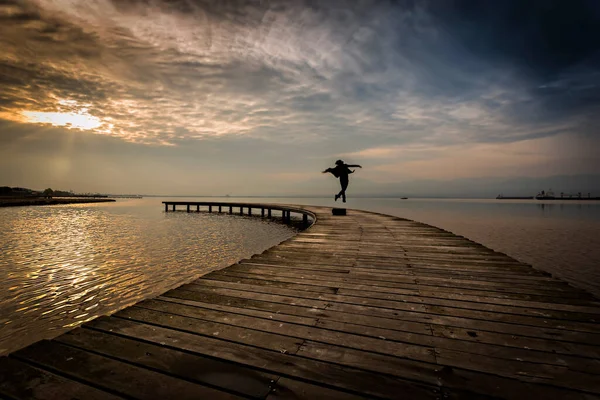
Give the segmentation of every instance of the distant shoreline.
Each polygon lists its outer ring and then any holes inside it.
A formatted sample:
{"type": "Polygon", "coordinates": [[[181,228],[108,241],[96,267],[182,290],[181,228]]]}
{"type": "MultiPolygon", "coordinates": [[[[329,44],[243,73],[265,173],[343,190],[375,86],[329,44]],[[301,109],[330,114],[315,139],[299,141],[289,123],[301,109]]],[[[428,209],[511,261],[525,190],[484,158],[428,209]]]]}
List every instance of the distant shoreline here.
{"type": "Polygon", "coordinates": [[[6,199],[0,198],[0,207],[8,207],[31,206],[56,205],[65,204],[91,203],[106,202],[115,202],[115,199],[103,198],[4,198],[6,199]]]}

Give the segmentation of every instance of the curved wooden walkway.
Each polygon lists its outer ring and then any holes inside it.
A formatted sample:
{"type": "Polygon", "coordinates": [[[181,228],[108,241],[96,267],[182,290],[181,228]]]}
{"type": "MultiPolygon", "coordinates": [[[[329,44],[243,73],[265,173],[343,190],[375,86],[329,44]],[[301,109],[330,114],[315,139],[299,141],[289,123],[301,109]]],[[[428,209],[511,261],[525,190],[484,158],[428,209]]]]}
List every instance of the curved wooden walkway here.
{"type": "Polygon", "coordinates": [[[317,224],[269,250],[110,316],[97,319],[51,341],[43,341],[0,359],[0,397],[19,399],[104,399],[108,398],[185,399],[257,398],[262,399],[354,399],[358,398],[413,399],[481,398],[550,399],[592,399],[600,395],[600,302],[590,294],[474,242],[430,226],[390,216],[350,210],[347,216],[333,217],[329,208],[305,207],[317,216],[317,224]]]}

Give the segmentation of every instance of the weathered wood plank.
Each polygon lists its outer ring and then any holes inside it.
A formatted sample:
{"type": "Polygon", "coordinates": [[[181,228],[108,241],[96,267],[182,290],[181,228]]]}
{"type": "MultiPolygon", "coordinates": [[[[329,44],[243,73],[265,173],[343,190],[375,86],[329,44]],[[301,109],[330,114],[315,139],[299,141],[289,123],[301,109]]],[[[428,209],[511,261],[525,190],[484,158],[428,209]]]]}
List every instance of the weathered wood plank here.
{"type": "Polygon", "coordinates": [[[474,297],[479,298],[483,302],[503,304],[503,301],[531,301],[544,304],[546,308],[560,307],[564,305],[568,307],[578,305],[592,307],[600,306],[597,302],[579,299],[563,298],[515,293],[503,293],[469,289],[461,289],[457,291],[450,288],[437,288],[433,289],[415,285],[382,283],[371,284],[362,282],[354,283],[347,279],[328,280],[316,279],[301,274],[296,276],[282,275],[286,273],[258,273],[234,271],[228,268],[208,274],[203,278],[210,279],[221,276],[248,278],[259,280],[277,281],[304,284],[314,286],[322,286],[362,290],[381,293],[402,294],[420,294],[426,297],[454,298],[464,296],[468,299],[474,297]]]}
{"type": "Polygon", "coordinates": [[[254,367],[269,373],[277,374],[331,387],[343,389],[354,393],[387,398],[394,398],[396,393],[406,393],[414,398],[435,398],[433,387],[356,369],[344,367],[331,363],[299,357],[280,352],[261,349],[236,343],[226,342],[220,339],[196,335],[185,332],[163,328],[117,318],[102,318],[91,322],[90,326],[96,329],[110,332],[174,348],[211,356],[248,366],[254,367]]]}
{"type": "Polygon", "coordinates": [[[594,322],[600,319],[600,314],[594,314],[600,310],[589,307],[585,310],[595,313],[588,313],[584,311],[565,310],[556,310],[548,308],[540,309],[533,308],[532,305],[521,307],[503,304],[430,298],[419,296],[413,296],[405,294],[399,295],[371,293],[362,291],[340,289],[332,293],[326,293],[311,291],[307,293],[293,289],[271,285],[267,288],[247,283],[213,279],[204,279],[200,282],[194,283],[182,287],[192,291],[196,287],[218,287],[255,292],[293,296],[301,298],[312,298],[353,304],[370,305],[387,308],[416,310],[413,305],[433,305],[510,314],[586,322],[594,322]]]}
{"type": "Polygon", "coordinates": [[[597,345],[600,341],[599,336],[586,333],[547,328],[543,329],[527,326],[473,319],[417,313],[402,313],[398,311],[381,315],[360,309],[360,313],[349,313],[331,305],[325,309],[326,303],[313,307],[301,306],[222,295],[206,292],[181,291],[171,293],[170,297],[188,300],[213,303],[293,315],[310,317],[325,318],[342,322],[350,322],[391,329],[410,330],[420,326],[424,332],[429,332],[432,326],[438,325],[463,328],[470,330],[482,330],[513,335],[564,341],[578,343],[592,343],[597,345]]]}
{"type": "MultiPolygon", "coordinates": [[[[314,327],[256,318],[233,314],[221,313],[209,310],[199,310],[192,307],[184,306],[175,307],[163,302],[146,302],[145,306],[149,309],[144,310],[133,307],[117,314],[117,316],[142,322],[152,321],[157,324],[171,328],[179,328],[180,324],[176,322],[179,318],[187,320],[191,318],[200,319],[204,321],[218,321],[238,327],[291,337],[328,343],[334,343],[349,347],[375,352],[383,351],[387,354],[424,361],[435,362],[432,349],[425,346],[393,343],[385,343],[385,348],[382,348],[382,340],[378,338],[371,338],[363,336],[317,328],[314,327]],[[160,313],[168,314],[163,317],[160,313]]],[[[281,346],[272,347],[272,343],[256,344],[257,346],[276,350],[284,351],[294,354],[297,348],[292,351],[281,350],[281,346]]],[[[244,336],[243,344],[247,342],[244,336]]]]}
{"type": "Polygon", "coordinates": [[[35,367],[24,362],[12,358],[4,357],[0,357],[0,394],[10,399],[29,400],[44,400],[65,399],[114,400],[124,398],[69,379],[35,367]]]}
{"type": "Polygon", "coordinates": [[[136,398],[145,399],[170,398],[176,392],[178,399],[196,399],[200,396],[217,399],[232,399],[240,397],[143,368],[138,367],[52,341],[42,341],[14,353],[14,357],[54,371],[60,372],[60,374],[111,391],[136,398]]]}
{"type": "Polygon", "coordinates": [[[365,313],[391,318],[401,314],[413,318],[427,318],[437,316],[445,316],[460,317],[477,320],[500,322],[528,326],[559,329],[600,334],[600,325],[593,322],[584,322],[568,320],[560,320],[542,317],[532,317],[520,315],[458,308],[452,307],[411,303],[405,303],[400,301],[390,302],[383,300],[325,294],[316,296],[304,291],[305,297],[300,297],[285,290],[272,288],[272,291],[286,294],[272,294],[268,293],[217,287],[206,285],[189,284],[168,293],[177,292],[184,290],[205,293],[212,293],[235,297],[240,297],[286,304],[313,307],[320,307],[323,301],[327,301],[328,309],[358,314],[365,313]]]}
{"type": "Polygon", "coordinates": [[[94,330],[79,328],[56,339],[58,342],[133,364],[199,383],[223,389],[244,396],[256,398],[263,398],[269,394],[274,383],[279,376],[258,371],[254,369],[212,358],[204,357],[166,348],[159,345],[146,343],[94,330]]]}
{"type": "Polygon", "coordinates": [[[272,391],[266,398],[266,400],[286,400],[309,399],[319,399],[319,398],[331,400],[356,400],[365,399],[366,397],[334,389],[331,389],[324,386],[319,386],[284,377],[281,377],[276,383],[272,391]]]}

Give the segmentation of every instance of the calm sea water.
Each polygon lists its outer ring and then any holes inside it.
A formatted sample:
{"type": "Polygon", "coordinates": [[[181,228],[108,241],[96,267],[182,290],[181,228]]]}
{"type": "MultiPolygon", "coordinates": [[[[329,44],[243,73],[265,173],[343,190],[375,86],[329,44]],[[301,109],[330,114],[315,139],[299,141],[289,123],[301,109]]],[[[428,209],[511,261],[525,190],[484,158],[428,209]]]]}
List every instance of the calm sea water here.
{"type": "MultiPolygon", "coordinates": [[[[295,234],[292,230],[280,224],[253,218],[202,213],[164,213],[161,198],[122,199],[115,203],[42,207],[0,208],[0,353],[8,352],[45,337],[51,337],[97,316],[110,313],[148,297],[152,297],[215,269],[221,268],[272,246],[295,234]]],[[[553,201],[541,202],[530,200],[384,199],[350,198],[347,207],[375,211],[420,221],[452,231],[560,277],[600,297],[600,202],[553,201]]],[[[324,198],[196,198],[192,200],[242,201],[332,206],[341,204],[324,198]]]]}
{"type": "Polygon", "coordinates": [[[0,208],[0,354],[12,351],[43,338],[49,338],[98,316],[108,314],[148,297],[155,296],[215,269],[221,268],[273,246],[293,235],[294,231],[285,225],[256,218],[211,214],[164,213],[160,198],[124,199],[114,203],[34,207],[0,208]]]}

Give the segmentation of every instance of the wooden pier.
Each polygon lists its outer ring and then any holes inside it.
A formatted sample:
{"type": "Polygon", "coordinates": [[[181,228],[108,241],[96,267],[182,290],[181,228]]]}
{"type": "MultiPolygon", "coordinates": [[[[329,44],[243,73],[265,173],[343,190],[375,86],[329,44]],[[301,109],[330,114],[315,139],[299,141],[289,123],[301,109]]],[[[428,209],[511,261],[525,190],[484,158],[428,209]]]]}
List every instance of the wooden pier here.
{"type": "MultiPolygon", "coordinates": [[[[0,359],[0,398],[17,399],[200,399],[245,398],[268,399],[453,399],[476,398],[547,399],[592,399],[600,396],[600,301],[590,294],[498,252],[435,227],[387,215],[351,210],[344,216],[333,216],[330,208],[242,204],[245,210],[278,210],[286,222],[293,212],[317,222],[280,245],[154,298],[139,303],[108,317],[101,317],[52,340],[39,342],[0,359]]],[[[198,206],[229,212],[229,203],[206,203],[198,206]]],[[[196,203],[178,202],[179,206],[195,209],[196,203]]]]}
{"type": "Polygon", "coordinates": [[[298,215],[302,220],[302,227],[306,228],[310,225],[309,218],[314,221],[316,216],[313,211],[292,206],[277,204],[260,204],[244,203],[222,202],[211,202],[165,201],[163,203],[165,208],[165,212],[173,211],[177,211],[177,206],[184,207],[186,212],[200,212],[204,210],[210,213],[214,212],[219,213],[223,213],[252,216],[254,209],[257,213],[260,209],[260,217],[275,218],[275,212],[279,213],[279,217],[285,224],[292,224],[292,214],[298,215]]]}

